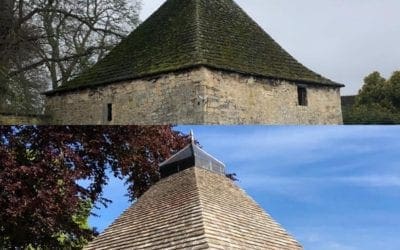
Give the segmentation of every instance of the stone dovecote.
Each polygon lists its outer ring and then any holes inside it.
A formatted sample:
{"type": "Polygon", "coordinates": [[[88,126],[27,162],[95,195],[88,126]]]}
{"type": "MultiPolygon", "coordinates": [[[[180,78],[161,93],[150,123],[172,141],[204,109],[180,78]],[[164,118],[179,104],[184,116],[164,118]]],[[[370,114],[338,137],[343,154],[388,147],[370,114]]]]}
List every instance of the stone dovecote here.
{"type": "Polygon", "coordinates": [[[302,249],[301,245],[287,232],[251,198],[221,171],[216,171],[207,167],[211,165],[222,166],[224,165],[210,155],[203,151],[192,153],[200,148],[193,149],[194,144],[189,146],[162,164],[161,169],[166,166],[179,165],[184,167],[166,176],[153,186],[128,209],[108,228],[86,247],[87,250],[116,249],[116,250],[131,249],[161,250],[168,249],[243,249],[250,250],[255,249],[298,250],[302,249]],[[191,158],[193,156],[202,158],[191,166],[182,164],[182,160],[191,158]]]}
{"type": "Polygon", "coordinates": [[[277,43],[232,0],[167,0],[162,6],[97,64],[68,83],[47,93],[46,111],[55,124],[195,124],[342,124],[340,101],[340,89],[343,85],[334,82],[308,69],[291,56],[277,43]],[[298,87],[304,89],[308,99],[300,103],[298,87]],[[114,115],[109,119],[109,107],[111,103],[114,115]]]}

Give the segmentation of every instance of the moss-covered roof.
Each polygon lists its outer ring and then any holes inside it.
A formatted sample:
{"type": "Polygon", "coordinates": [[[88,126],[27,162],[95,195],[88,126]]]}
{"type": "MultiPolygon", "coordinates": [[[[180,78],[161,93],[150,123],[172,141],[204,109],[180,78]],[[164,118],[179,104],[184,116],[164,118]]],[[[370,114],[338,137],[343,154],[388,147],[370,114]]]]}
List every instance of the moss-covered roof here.
{"type": "Polygon", "coordinates": [[[66,84],[49,93],[102,85],[199,66],[206,66],[219,69],[277,79],[281,79],[336,86],[342,86],[315,73],[298,62],[283,49],[232,0],[167,0],[160,8],[118,45],[102,60],[90,69],[66,84]]]}

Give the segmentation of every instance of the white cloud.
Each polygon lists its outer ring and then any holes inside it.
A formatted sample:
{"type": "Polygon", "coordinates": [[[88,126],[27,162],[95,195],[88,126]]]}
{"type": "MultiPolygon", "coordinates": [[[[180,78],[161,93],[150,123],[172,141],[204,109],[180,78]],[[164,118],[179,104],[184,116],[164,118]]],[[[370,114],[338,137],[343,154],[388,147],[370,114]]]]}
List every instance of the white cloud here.
{"type": "Polygon", "coordinates": [[[270,186],[289,187],[298,188],[301,186],[307,187],[305,186],[329,186],[341,184],[351,185],[355,186],[372,187],[400,187],[400,176],[387,176],[381,175],[359,176],[352,176],[330,177],[280,177],[260,175],[248,175],[244,177],[243,185],[252,188],[262,188],[266,186],[270,186]]]}
{"type": "Polygon", "coordinates": [[[396,236],[399,232],[389,230],[385,232],[375,228],[357,227],[347,227],[325,224],[327,225],[304,227],[300,227],[296,230],[296,235],[306,250],[367,250],[365,249],[373,250],[378,249],[393,250],[397,250],[400,242],[396,236]]]}
{"type": "Polygon", "coordinates": [[[400,136],[396,139],[397,130],[392,127],[356,127],[248,127],[244,130],[233,127],[225,127],[215,130],[211,127],[197,129],[201,132],[195,131],[201,144],[212,154],[217,153],[216,157],[227,163],[235,166],[235,170],[251,173],[257,173],[272,169],[278,173],[300,167],[307,168],[313,164],[320,164],[320,171],[333,172],[341,170],[345,171],[354,168],[369,167],[369,156],[381,152],[390,151],[400,146],[400,136]],[[378,143],[382,140],[389,140],[391,143],[378,143]],[[348,161],[338,164],[337,161],[348,161]]]}
{"type": "Polygon", "coordinates": [[[356,146],[350,147],[353,144],[341,145],[337,141],[355,139],[363,140],[374,139],[381,139],[387,137],[393,137],[393,133],[389,127],[385,128],[372,126],[373,127],[354,126],[356,127],[272,127],[268,129],[260,127],[247,127],[246,133],[232,133],[232,129],[214,131],[208,131],[205,135],[201,137],[201,143],[206,143],[215,148],[234,150],[239,152],[250,148],[253,150],[248,150],[241,154],[235,154],[238,159],[241,157],[246,158],[250,155],[255,155],[261,152],[265,154],[272,154],[281,153],[292,154],[300,151],[327,148],[334,152],[342,149],[347,146],[346,150],[358,151],[362,152],[369,151],[369,147],[361,144],[356,146]]]}
{"type": "Polygon", "coordinates": [[[333,180],[340,182],[353,185],[367,187],[378,187],[387,188],[400,187],[400,176],[387,176],[375,175],[372,175],[368,176],[358,176],[342,177],[336,178],[333,180]]]}
{"type": "Polygon", "coordinates": [[[272,176],[260,174],[256,175],[245,175],[240,177],[239,185],[241,185],[245,190],[252,191],[265,192],[271,194],[282,195],[288,197],[293,200],[310,203],[315,203],[323,199],[322,197],[325,191],[346,186],[351,189],[356,188],[364,188],[385,193],[388,192],[392,192],[394,188],[396,189],[400,188],[400,176],[383,175],[355,176],[344,176],[330,177],[326,176],[312,177],[280,176],[272,176]]]}
{"type": "Polygon", "coordinates": [[[303,236],[302,242],[308,246],[310,247],[306,249],[315,249],[321,250],[319,249],[328,250],[356,250],[359,248],[343,243],[329,240],[324,237],[319,233],[309,233],[305,236],[303,236]]]}
{"type": "Polygon", "coordinates": [[[347,245],[336,242],[322,242],[324,243],[319,243],[321,244],[321,248],[319,249],[330,250],[356,250],[358,249],[352,246],[347,245]]]}

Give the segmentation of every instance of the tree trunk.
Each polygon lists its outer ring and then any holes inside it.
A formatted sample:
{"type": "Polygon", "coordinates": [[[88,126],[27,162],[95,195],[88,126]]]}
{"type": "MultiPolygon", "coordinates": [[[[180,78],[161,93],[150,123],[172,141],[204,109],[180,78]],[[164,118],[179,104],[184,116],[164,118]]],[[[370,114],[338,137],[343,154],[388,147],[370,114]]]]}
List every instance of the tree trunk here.
{"type": "Polygon", "coordinates": [[[6,94],[8,91],[8,87],[6,81],[5,75],[6,75],[8,69],[7,65],[8,60],[6,55],[7,51],[7,39],[13,27],[14,20],[13,15],[13,7],[16,0],[0,0],[0,111],[6,110],[6,94]]]}
{"type": "MultiPolygon", "coordinates": [[[[3,6],[0,10],[0,54],[5,48],[5,43],[6,39],[10,32],[13,27],[14,20],[13,13],[13,7],[15,3],[15,0],[0,0],[0,6],[3,6]]],[[[2,61],[2,57],[0,57],[0,61],[2,61]]]]}

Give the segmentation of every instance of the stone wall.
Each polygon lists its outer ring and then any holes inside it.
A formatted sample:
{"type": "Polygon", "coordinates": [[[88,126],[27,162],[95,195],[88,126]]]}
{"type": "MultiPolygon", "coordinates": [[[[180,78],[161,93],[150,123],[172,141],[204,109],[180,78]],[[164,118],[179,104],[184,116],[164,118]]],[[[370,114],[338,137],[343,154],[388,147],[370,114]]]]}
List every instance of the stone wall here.
{"type": "Polygon", "coordinates": [[[342,124],[340,101],[340,92],[339,88],[317,87],[308,86],[308,107],[298,106],[297,88],[295,84],[283,81],[273,81],[265,79],[258,79],[238,74],[221,72],[204,68],[198,68],[187,72],[173,73],[151,78],[120,83],[91,89],[62,93],[47,97],[46,108],[46,114],[52,118],[52,124],[116,124],[120,125],[133,124],[141,125],[160,124],[342,124]],[[107,104],[112,104],[112,122],[107,121],[107,104]]]}
{"type": "Polygon", "coordinates": [[[158,77],[121,83],[98,88],[66,93],[46,98],[46,114],[52,117],[52,122],[56,124],[102,124],[119,125],[134,124],[138,125],[163,124],[192,124],[202,123],[204,119],[203,108],[199,103],[197,99],[204,76],[204,70],[197,70],[189,72],[185,72],[177,74],[172,73],[158,77]],[[107,104],[112,103],[113,117],[111,122],[107,122],[107,104]]]}
{"type": "Polygon", "coordinates": [[[289,125],[308,124],[342,124],[342,117],[340,95],[340,89],[336,88],[310,85],[306,85],[308,106],[302,106],[298,105],[298,98],[297,85],[287,81],[280,81],[244,76],[234,73],[229,73],[214,71],[206,71],[206,80],[204,81],[207,99],[205,123],[218,124],[285,124],[289,125]]]}
{"type": "Polygon", "coordinates": [[[46,120],[44,116],[36,115],[18,115],[14,114],[0,113],[0,125],[38,125],[45,124],[46,120]]]}

